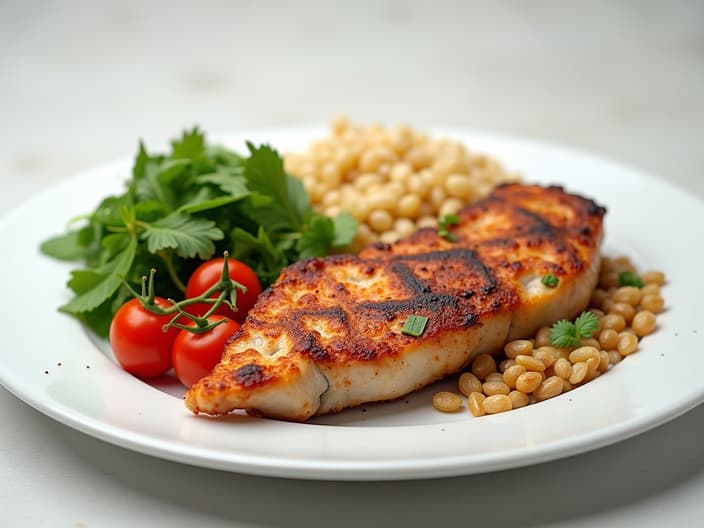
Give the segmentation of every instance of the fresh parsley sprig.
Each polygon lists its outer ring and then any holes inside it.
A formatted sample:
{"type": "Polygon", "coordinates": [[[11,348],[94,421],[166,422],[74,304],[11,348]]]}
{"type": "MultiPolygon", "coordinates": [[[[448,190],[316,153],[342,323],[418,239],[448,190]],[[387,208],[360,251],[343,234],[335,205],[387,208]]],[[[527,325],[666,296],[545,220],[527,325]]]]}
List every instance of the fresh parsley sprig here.
{"type": "Polygon", "coordinates": [[[549,335],[552,345],[560,348],[573,347],[579,347],[581,344],[581,340],[591,338],[593,333],[598,330],[600,322],[598,316],[588,311],[584,311],[575,319],[574,323],[565,319],[555,322],[551,328],[549,335]]]}
{"type": "Polygon", "coordinates": [[[150,153],[141,143],[124,193],[105,197],[91,213],[71,225],[68,232],[44,242],[41,246],[43,254],[62,260],[83,262],[82,268],[72,271],[68,286],[75,296],[59,309],[77,317],[99,335],[106,336],[114,312],[132,295],[122,281],[138,286],[145,270],[155,268],[166,271],[156,278],[156,286],[164,296],[176,299],[182,296],[188,276],[202,261],[231,248],[232,257],[243,261],[255,270],[264,286],[270,284],[284,267],[299,259],[324,255],[351,242],[356,230],[356,222],[349,214],[343,213],[333,218],[315,212],[300,181],[284,172],[282,159],[276,150],[266,145],[256,146],[248,142],[246,156],[219,146],[209,145],[200,129],[193,128],[171,143],[169,153],[150,153]]]}

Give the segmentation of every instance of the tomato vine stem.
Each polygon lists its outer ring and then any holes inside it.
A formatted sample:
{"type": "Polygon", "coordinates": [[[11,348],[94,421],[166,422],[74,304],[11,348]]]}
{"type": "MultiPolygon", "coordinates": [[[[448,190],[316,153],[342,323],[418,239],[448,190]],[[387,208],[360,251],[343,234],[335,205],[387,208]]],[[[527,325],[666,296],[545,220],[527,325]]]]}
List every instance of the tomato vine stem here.
{"type": "MultiPolygon", "coordinates": [[[[173,315],[172,319],[162,328],[165,333],[171,326],[198,334],[204,333],[224,322],[224,319],[209,322],[208,318],[214,314],[218,307],[224,304],[236,312],[237,300],[237,291],[247,292],[247,288],[242,284],[229,278],[229,253],[225,250],[223,269],[219,281],[198,296],[178,301],[168,299],[171,306],[164,308],[156,304],[155,279],[156,270],[152,268],[148,277],[144,275],[141,280],[141,294],[135,291],[133,287],[123,278],[124,285],[146,310],[157,315],[173,315]],[[201,316],[194,315],[184,310],[184,308],[197,303],[210,304],[210,308],[201,316]],[[184,317],[195,324],[189,325],[179,322],[184,317]],[[211,297],[218,292],[217,297],[211,297]]],[[[181,289],[185,291],[185,286],[181,289]]]]}

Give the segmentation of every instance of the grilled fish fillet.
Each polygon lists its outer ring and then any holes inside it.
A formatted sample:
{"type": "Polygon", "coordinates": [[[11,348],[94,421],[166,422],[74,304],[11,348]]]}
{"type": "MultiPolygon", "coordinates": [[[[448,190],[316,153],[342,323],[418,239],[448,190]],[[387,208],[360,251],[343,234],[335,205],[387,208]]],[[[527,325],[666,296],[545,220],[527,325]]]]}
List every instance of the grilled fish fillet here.
{"type": "Polygon", "coordinates": [[[265,291],[225,350],[220,364],[187,392],[185,403],[194,413],[223,414],[239,409],[266,416],[296,421],[368,402],[395,399],[464,368],[478,354],[499,351],[507,340],[529,336],[539,328],[561,318],[572,318],[586,307],[597,279],[604,208],[585,198],[564,192],[562,188],[507,184],[498,188],[487,198],[459,211],[460,222],[449,230],[458,239],[453,242],[439,236],[436,229],[425,228],[393,244],[375,244],[355,255],[338,255],[302,261],[285,269],[272,287],[265,291]],[[407,317],[413,314],[429,318],[422,334],[417,338],[400,332],[407,317]],[[543,285],[540,278],[549,272],[560,278],[557,288],[543,285]]]}

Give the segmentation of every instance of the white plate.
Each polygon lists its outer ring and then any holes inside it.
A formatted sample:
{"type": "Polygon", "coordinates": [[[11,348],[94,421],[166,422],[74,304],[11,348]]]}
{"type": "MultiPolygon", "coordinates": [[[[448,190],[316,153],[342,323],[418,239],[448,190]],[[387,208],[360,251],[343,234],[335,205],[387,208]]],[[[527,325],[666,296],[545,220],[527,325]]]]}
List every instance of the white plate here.
{"type": "MultiPolygon", "coordinates": [[[[340,480],[367,479],[404,479],[470,474],[526,465],[587,451],[632,436],[667,421],[704,401],[704,354],[701,349],[704,326],[694,303],[704,297],[700,267],[704,254],[700,241],[704,210],[702,202],[669,184],[620,165],[560,147],[496,135],[440,130],[435,133],[461,139],[471,148],[501,159],[510,169],[521,171],[527,181],[564,184],[570,191],[582,192],[607,205],[605,252],[630,255],[641,267],[665,269],[670,280],[664,294],[669,309],[659,317],[659,331],[643,340],[640,351],[597,380],[555,399],[507,413],[475,419],[466,411],[448,415],[432,410],[429,398],[438,385],[394,403],[373,405],[298,424],[234,415],[221,420],[192,416],[179,399],[181,390],[170,385],[152,386],[133,378],[115,365],[105,344],[94,341],[75,320],[55,311],[69,297],[65,285],[70,267],[39,255],[38,242],[61,231],[69,218],[91,209],[108,192],[120,192],[131,167],[131,158],[86,171],[24,204],[0,222],[0,244],[3,248],[0,317],[6,327],[3,350],[0,354],[0,382],[13,393],[47,415],[88,434],[129,449],[185,463],[247,473],[286,477],[340,480]]],[[[233,135],[222,142],[241,151],[245,139],[271,143],[284,151],[303,149],[311,140],[326,133],[322,128],[233,135]]]]}

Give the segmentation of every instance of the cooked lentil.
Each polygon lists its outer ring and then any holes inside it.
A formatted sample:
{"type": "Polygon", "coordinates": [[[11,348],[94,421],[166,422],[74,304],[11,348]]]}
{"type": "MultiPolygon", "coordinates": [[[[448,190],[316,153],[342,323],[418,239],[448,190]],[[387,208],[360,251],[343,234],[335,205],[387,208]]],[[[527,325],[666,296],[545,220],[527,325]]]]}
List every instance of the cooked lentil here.
{"type": "Polygon", "coordinates": [[[526,368],[521,365],[515,364],[504,371],[503,376],[503,382],[512,389],[516,389],[516,382],[519,376],[526,372],[526,368]]]}
{"type": "Polygon", "coordinates": [[[461,398],[455,393],[447,391],[442,391],[433,395],[433,406],[438,410],[444,412],[455,412],[461,408],[462,404],[461,398]]]}
{"type": "Polygon", "coordinates": [[[471,371],[478,379],[483,381],[490,373],[498,371],[495,360],[490,354],[479,354],[472,362],[471,371]]]}
{"type": "Polygon", "coordinates": [[[512,399],[506,394],[494,394],[486,397],[482,403],[484,410],[489,414],[493,414],[508,411],[512,409],[512,399]]]}
{"type": "Polygon", "coordinates": [[[656,327],[656,316],[652,312],[645,310],[637,312],[633,319],[632,327],[637,336],[641,337],[652,333],[656,327]]]}
{"type": "Polygon", "coordinates": [[[486,398],[486,396],[480,392],[472,392],[468,398],[468,407],[470,411],[473,415],[477,417],[487,414],[483,406],[483,402],[486,398]]]}
{"type": "Polygon", "coordinates": [[[461,373],[458,383],[458,387],[461,393],[468,397],[473,392],[481,392],[482,385],[480,380],[473,374],[469,372],[461,373]]]}
{"type": "Polygon", "coordinates": [[[485,381],[486,382],[503,382],[503,374],[499,372],[493,372],[486,376],[485,381]]]}
{"type": "Polygon", "coordinates": [[[529,404],[529,396],[526,394],[517,390],[512,390],[508,395],[511,400],[512,404],[512,408],[515,409],[523,407],[529,404]]]}
{"type": "Polygon", "coordinates": [[[546,364],[538,358],[531,356],[523,355],[519,355],[515,358],[517,364],[525,367],[529,371],[543,372],[546,368],[546,364]]]}
{"type": "Polygon", "coordinates": [[[640,301],[640,309],[649,311],[656,314],[662,312],[664,307],[664,299],[658,294],[645,294],[640,301]]]}
{"type": "Polygon", "coordinates": [[[531,393],[538,388],[538,386],[543,382],[543,377],[540,372],[532,371],[528,371],[518,377],[516,381],[516,389],[527,394],[531,393]]]}
{"type": "Polygon", "coordinates": [[[515,340],[509,342],[505,345],[504,350],[506,357],[515,359],[516,356],[521,355],[532,355],[533,347],[533,343],[529,340],[515,340]]]}
{"type": "Polygon", "coordinates": [[[486,396],[490,396],[498,394],[508,395],[510,391],[510,387],[502,381],[486,381],[482,386],[482,390],[486,396]]]}
{"type": "Polygon", "coordinates": [[[561,394],[563,387],[563,379],[557,376],[551,376],[544,380],[537,389],[532,392],[537,401],[543,401],[561,394]]]}
{"type": "Polygon", "coordinates": [[[618,337],[617,350],[622,356],[626,356],[631,354],[636,351],[638,344],[638,339],[636,335],[626,332],[621,332],[618,337]]]}

